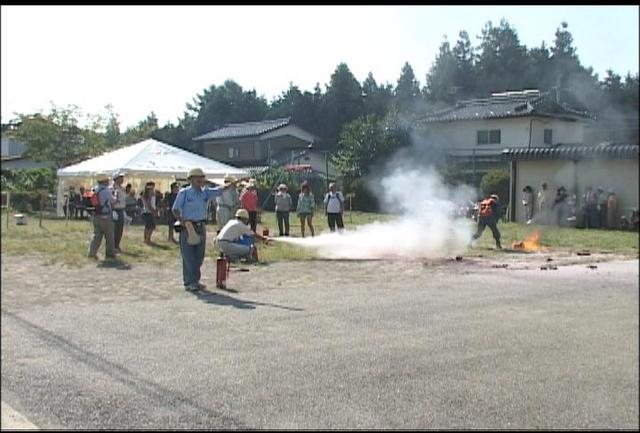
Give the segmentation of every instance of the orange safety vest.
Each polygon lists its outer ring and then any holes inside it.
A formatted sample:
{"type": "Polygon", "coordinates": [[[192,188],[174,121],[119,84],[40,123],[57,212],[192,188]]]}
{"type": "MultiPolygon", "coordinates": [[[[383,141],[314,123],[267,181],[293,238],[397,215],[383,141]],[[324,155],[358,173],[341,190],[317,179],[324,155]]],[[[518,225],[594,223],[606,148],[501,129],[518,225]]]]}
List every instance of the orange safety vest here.
{"type": "Polygon", "coordinates": [[[495,200],[490,198],[491,199],[486,199],[482,201],[481,200],[479,215],[482,217],[488,217],[492,215],[493,213],[493,205],[495,204],[495,200]]]}

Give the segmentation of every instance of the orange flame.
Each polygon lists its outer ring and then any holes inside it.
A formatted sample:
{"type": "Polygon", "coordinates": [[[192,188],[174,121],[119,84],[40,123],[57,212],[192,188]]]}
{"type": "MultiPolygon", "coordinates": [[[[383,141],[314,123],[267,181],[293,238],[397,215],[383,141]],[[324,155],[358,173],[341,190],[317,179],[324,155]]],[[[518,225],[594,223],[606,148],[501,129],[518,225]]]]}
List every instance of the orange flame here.
{"type": "Polygon", "coordinates": [[[526,251],[536,251],[540,250],[541,246],[539,243],[540,236],[540,232],[538,230],[532,234],[525,240],[521,242],[513,242],[512,247],[514,249],[520,249],[526,251]]]}

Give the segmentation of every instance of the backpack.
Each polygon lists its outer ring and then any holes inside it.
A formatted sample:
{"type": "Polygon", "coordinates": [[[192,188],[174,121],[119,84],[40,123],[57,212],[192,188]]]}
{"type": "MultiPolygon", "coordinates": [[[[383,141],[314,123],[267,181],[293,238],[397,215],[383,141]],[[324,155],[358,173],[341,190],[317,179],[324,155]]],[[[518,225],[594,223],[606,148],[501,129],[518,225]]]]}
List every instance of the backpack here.
{"type": "Polygon", "coordinates": [[[102,213],[102,204],[100,203],[99,194],[102,190],[104,188],[100,188],[97,192],[95,192],[91,195],[90,200],[91,206],[95,209],[95,213],[102,213]]]}
{"type": "Polygon", "coordinates": [[[493,205],[495,204],[495,200],[493,199],[486,199],[482,201],[481,200],[479,213],[480,217],[489,217],[493,215],[493,205]]]}

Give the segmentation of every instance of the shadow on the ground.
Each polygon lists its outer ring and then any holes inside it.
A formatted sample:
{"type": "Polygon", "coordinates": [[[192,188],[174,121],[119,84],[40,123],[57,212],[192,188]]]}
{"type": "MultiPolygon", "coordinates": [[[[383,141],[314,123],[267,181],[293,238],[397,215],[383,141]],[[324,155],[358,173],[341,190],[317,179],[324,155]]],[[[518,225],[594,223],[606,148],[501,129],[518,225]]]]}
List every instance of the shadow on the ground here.
{"type": "Polygon", "coordinates": [[[96,266],[99,268],[109,268],[121,270],[131,270],[132,266],[128,263],[117,258],[115,259],[106,259],[102,262],[101,262],[96,266]]]}
{"type": "MultiPolygon", "coordinates": [[[[196,291],[191,293],[201,301],[209,304],[213,304],[225,306],[232,306],[239,309],[245,309],[252,310],[256,308],[256,306],[264,306],[288,310],[291,311],[303,311],[305,309],[270,303],[266,303],[244,300],[232,297],[224,294],[207,291],[196,291]]],[[[226,290],[230,291],[232,290],[226,289],[226,290]]]]}

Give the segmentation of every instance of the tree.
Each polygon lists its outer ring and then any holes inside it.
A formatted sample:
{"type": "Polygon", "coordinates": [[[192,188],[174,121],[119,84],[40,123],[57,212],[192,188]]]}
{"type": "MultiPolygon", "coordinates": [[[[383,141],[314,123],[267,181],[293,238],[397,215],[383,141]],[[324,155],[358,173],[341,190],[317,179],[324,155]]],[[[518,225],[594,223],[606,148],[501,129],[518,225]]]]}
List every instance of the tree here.
{"type": "Polygon", "coordinates": [[[476,87],[476,75],[474,72],[474,50],[472,46],[467,32],[463,30],[459,34],[459,38],[451,52],[455,59],[455,65],[456,67],[453,93],[459,97],[473,95],[476,87]]]}
{"type": "Polygon", "coordinates": [[[11,135],[24,142],[27,149],[27,153],[39,162],[52,162],[56,168],[64,167],[100,153],[106,149],[106,140],[102,132],[79,126],[80,111],[75,107],[60,108],[54,105],[48,114],[19,114],[20,124],[16,130],[11,132],[11,135]]]}
{"type": "Polygon", "coordinates": [[[317,122],[317,113],[319,109],[319,105],[316,101],[313,94],[307,91],[301,92],[299,88],[292,83],[290,83],[289,89],[273,100],[270,106],[267,118],[272,119],[287,117],[291,117],[292,122],[309,131],[315,134],[319,134],[322,130],[322,125],[317,122]]]}
{"type": "Polygon", "coordinates": [[[258,97],[255,90],[244,91],[242,87],[233,80],[226,80],[223,86],[217,87],[213,85],[194,98],[194,103],[186,105],[190,114],[194,118],[193,131],[194,136],[206,133],[230,123],[239,123],[263,120],[268,112],[268,105],[264,97],[258,97]]]}
{"type": "Polygon", "coordinates": [[[363,110],[365,114],[374,114],[380,116],[384,116],[387,112],[392,103],[394,95],[393,87],[389,84],[379,86],[370,71],[362,85],[362,89],[364,101],[364,105],[363,110]]]}
{"type": "Polygon", "coordinates": [[[439,48],[439,51],[433,64],[426,78],[426,86],[425,91],[427,100],[433,103],[439,101],[453,103],[455,95],[457,64],[456,58],[451,50],[449,42],[445,37],[439,48]]]}
{"type": "Polygon", "coordinates": [[[345,125],[340,137],[337,153],[332,157],[332,161],[344,176],[347,183],[366,175],[372,166],[383,161],[390,156],[397,150],[409,143],[407,131],[399,121],[397,113],[393,113],[382,118],[375,115],[367,115],[345,125]]]}
{"type": "Polygon", "coordinates": [[[502,19],[499,27],[493,27],[491,21],[487,22],[481,33],[480,53],[477,60],[478,72],[481,79],[480,83],[482,87],[480,91],[485,94],[498,91],[523,88],[524,80],[528,65],[525,46],[520,45],[516,30],[510,26],[506,20],[502,19]]]}
{"type": "Polygon", "coordinates": [[[400,112],[414,112],[416,108],[416,103],[420,95],[420,90],[419,83],[416,79],[411,65],[406,61],[403,67],[395,89],[395,105],[400,112]]]}
{"type": "Polygon", "coordinates": [[[149,138],[152,138],[154,134],[158,129],[158,120],[153,110],[145,119],[140,121],[135,127],[128,128],[120,137],[119,146],[124,146],[139,142],[149,138]]]}
{"type": "Polygon", "coordinates": [[[326,132],[325,135],[325,145],[330,148],[334,147],[343,125],[359,117],[363,112],[363,98],[362,89],[360,85],[345,63],[340,63],[332,75],[324,97],[321,109],[321,116],[325,123],[326,132]]]}

